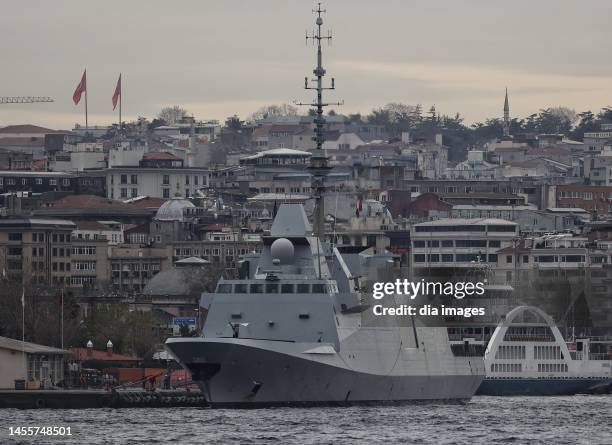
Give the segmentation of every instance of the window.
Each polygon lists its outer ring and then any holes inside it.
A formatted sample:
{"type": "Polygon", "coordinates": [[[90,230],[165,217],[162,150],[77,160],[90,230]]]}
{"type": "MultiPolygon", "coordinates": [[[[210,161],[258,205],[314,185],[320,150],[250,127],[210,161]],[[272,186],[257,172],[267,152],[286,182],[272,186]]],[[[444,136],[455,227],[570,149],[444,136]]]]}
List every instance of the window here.
{"type": "Polygon", "coordinates": [[[279,291],[279,284],[277,283],[267,283],[265,286],[265,292],[268,293],[278,293],[279,291]]]}
{"type": "Polygon", "coordinates": [[[21,241],[22,239],[22,234],[20,233],[9,233],[8,236],[8,240],[11,241],[21,241]]]}
{"type": "Polygon", "coordinates": [[[69,186],[70,184],[70,180],[66,178],[62,180],[62,185],[65,186],[69,186]]]}
{"type": "Polygon", "coordinates": [[[186,175],[185,178],[185,185],[189,185],[190,183],[190,179],[189,175],[186,175]]]}
{"type": "Polygon", "coordinates": [[[231,293],[232,291],[232,285],[230,284],[219,284],[217,290],[218,293],[231,293]]]}
{"type": "Polygon", "coordinates": [[[138,176],[136,175],[131,175],[131,184],[138,184],[138,176]]]}
{"type": "Polygon", "coordinates": [[[309,293],[309,284],[301,283],[299,284],[297,284],[297,293],[309,293]]]}
{"type": "Polygon", "coordinates": [[[421,263],[425,261],[425,255],[421,254],[415,254],[414,257],[414,262],[417,263],[421,263]]]}
{"type": "Polygon", "coordinates": [[[49,185],[51,186],[55,186],[57,182],[56,179],[49,179],[49,185]]]}
{"type": "Polygon", "coordinates": [[[497,254],[489,254],[488,257],[488,262],[493,263],[497,263],[498,259],[498,258],[497,254]]]}
{"type": "Polygon", "coordinates": [[[22,248],[18,248],[17,247],[13,248],[8,248],[8,255],[11,256],[21,256],[22,254],[22,248]]]}
{"type": "Polygon", "coordinates": [[[132,188],[131,191],[131,197],[137,197],[138,195],[138,189],[136,188],[132,188]]]}
{"type": "Polygon", "coordinates": [[[263,284],[251,284],[250,287],[250,293],[263,293],[263,284]]]}
{"type": "Polygon", "coordinates": [[[413,244],[414,248],[424,248],[425,246],[425,241],[413,241],[413,244]]]}
{"type": "Polygon", "coordinates": [[[292,284],[282,284],[281,287],[281,293],[293,293],[294,289],[294,285],[292,284]]]}
{"type": "Polygon", "coordinates": [[[235,284],[234,288],[234,292],[237,293],[247,293],[247,284],[243,283],[238,283],[240,284],[235,284]]]}
{"type": "Polygon", "coordinates": [[[120,174],[120,183],[123,184],[127,184],[127,176],[126,174],[122,174],[121,176],[120,174]]]}
{"type": "Polygon", "coordinates": [[[500,240],[490,240],[489,243],[489,247],[492,248],[498,248],[502,245],[501,244],[500,240]]]}
{"type": "Polygon", "coordinates": [[[444,247],[453,247],[454,242],[452,241],[454,240],[442,240],[441,242],[441,246],[444,247]]]}
{"type": "Polygon", "coordinates": [[[442,262],[453,262],[453,254],[441,254],[442,262]]]}
{"type": "Polygon", "coordinates": [[[165,187],[162,191],[163,198],[170,198],[170,189],[166,188],[165,187]]]}
{"type": "Polygon", "coordinates": [[[479,260],[479,255],[475,254],[457,254],[456,257],[456,261],[459,262],[475,262],[479,260]]]}
{"type": "Polygon", "coordinates": [[[318,283],[312,285],[312,293],[326,293],[325,284],[322,284],[318,283]]]}
{"type": "Polygon", "coordinates": [[[120,192],[121,198],[127,198],[127,188],[121,188],[120,192]]]}
{"type": "Polygon", "coordinates": [[[169,175],[163,175],[163,179],[162,183],[165,185],[169,185],[170,183],[169,175]]]}
{"type": "Polygon", "coordinates": [[[529,256],[527,255],[523,255],[523,263],[525,264],[529,263],[529,256]]]}
{"type": "Polygon", "coordinates": [[[489,225],[488,227],[488,231],[491,232],[515,232],[515,225],[489,225]]]}
{"type": "Polygon", "coordinates": [[[513,260],[512,261],[512,257],[511,255],[507,255],[506,258],[506,263],[511,264],[513,260]]]}

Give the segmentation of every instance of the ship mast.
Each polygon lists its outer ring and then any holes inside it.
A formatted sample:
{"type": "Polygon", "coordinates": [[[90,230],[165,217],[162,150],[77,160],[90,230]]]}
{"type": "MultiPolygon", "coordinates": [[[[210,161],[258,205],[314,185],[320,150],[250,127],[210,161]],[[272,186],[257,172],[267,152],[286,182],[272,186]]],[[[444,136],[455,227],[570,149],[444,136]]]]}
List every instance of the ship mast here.
{"type": "Polygon", "coordinates": [[[316,90],[317,94],[316,102],[307,103],[295,102],[295,105],[315,107],[316,115],[314,119],[315,127],[315,135],[313,139],[317,145],[311,156],[309,168],[312,174],[311,188],[314,193],[315,202],[314,219],[314,233],[321,241],[325,238],[325,215],[324,204],[325,178],[328,174],[330,169],[328,158],[323,149],[325,119],[323,115],[323,108],[332,105],[342,105],[342,103],[324,103],[323,98],[323,90],[335,90],[335,79],[331,78],[331,86],[327,87],[323,86],[323,78],[326,72],[323,66],[321,41],[331,42],[332,37],[330,32],[326,35],[322,35],[321,28],[323,23],[322,14],[327,11],[321,9],[321,3],[318,3],[317,9],[312,12],[316,14],[316,30],[306,34],[306,41],[312,41],[317,47],[317,65],[313,72],[315,78],[310,80],[316,82],[316,86],[310,86],[308,76],[304,80],[304,89],[309,90],[316,90]]]}

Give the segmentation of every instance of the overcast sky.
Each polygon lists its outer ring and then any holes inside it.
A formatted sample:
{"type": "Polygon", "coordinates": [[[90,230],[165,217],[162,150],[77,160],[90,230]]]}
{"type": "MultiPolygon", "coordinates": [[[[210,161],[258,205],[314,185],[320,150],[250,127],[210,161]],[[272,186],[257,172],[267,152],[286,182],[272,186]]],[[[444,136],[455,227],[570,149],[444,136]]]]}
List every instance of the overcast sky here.
{"type": "MultiPolygon", "coordinates": [[[[304,30],[313,28],[314,18],[310,11],[314,3],[307,0],[226,0],[220,1],[84,0],[3,0],[0,18],[0,96],[21,95],[49,95],[55,99],[54,104],[0,105],[0,125],[27,123],[65,129],[84,122],[83,103],[74,107],[71,96],[86,66],[88,75],[89,125],[106,125],[118,119],[112,109],[111,98],[119,72],[123,73],[123,118],[154,117],[162,106],[179,104],[200,119],[223,119],[236,113],[243,118],[263,105],[311,98],[302,88],[304,76],[310,73],[315,63],[314,47],[304,45],[304,30]]],[[[612,105],[612,1],[606,0],[458,0],[434,1],[388,0],[328,0],[324,28],[333,30],[333,46],[324,49],[324,63],[329,76],[335,76],[337,89],[332,99],[345,101],[340,113],[364,112],[389,102],[421,103],[426,110],[434,103],[440,113],[453,114],[459,111],[469,123],[502,114],[504,87],[509,87],[511,115],[523,117],[545,107],[563,105],[580,111],[612,105]]]]}

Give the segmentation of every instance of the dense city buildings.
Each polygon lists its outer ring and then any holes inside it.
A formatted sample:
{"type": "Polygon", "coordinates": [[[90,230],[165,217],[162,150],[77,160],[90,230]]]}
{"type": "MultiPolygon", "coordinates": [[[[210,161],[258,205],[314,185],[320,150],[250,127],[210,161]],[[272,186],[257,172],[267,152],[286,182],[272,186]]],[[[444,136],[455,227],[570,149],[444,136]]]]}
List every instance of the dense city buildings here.
{"type": "MultiPolygon", "coordinates": [[[[121,301],[141,310],[155,311],[171,325],[175,316],[192,318],[200,293],[209,290],[221,275],[229,279],[244,272],[246,258],[261,249],[278,208],[282,203],[303,203],[310,218],[314,209],[313,171],[310,167],[316,126],[314,117],[263,113],[245,122],[234,116],[223,123],[184,116],[171,123],[140,118],[121,127],[77,126],[71,131],[57,131],[25,124],[0,128],[0,267],[5,278],[25,284],[38,283],[75,295],[84,314],[89,313],[99,304],[121,301]]],[[[325,239],[339,249],[359,251],[375,256],[388,252],[412,276],[483,273],[504,292],[537,275],[540,280],[589,272],[584,294],[599,301],[610,289],[609,270],[612,233],[612,124],[602,117],[599,131],[584,132],[584,140],[575,140],[572,132],[522,131],[511,117],[507,92],[498,126],[478,138],[482,128],[471,130],[474,136],[465,144],[450,129],[460,124],[431,110],[426,115],[418,108],[396,104],[375,119],[371,116],[333,114],[325,116],[323,145],[331,166],[321,198],[325,205],[325,239]]]]}

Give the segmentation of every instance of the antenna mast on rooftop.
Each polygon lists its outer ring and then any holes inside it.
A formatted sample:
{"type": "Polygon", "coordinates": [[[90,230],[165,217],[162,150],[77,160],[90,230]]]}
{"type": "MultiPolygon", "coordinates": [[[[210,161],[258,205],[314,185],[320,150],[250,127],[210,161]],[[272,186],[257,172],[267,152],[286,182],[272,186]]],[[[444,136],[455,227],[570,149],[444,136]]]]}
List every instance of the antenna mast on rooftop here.
{"type": "Polygon", "coordinates": [[[306,33],[306,41],[312,41],[317,47],[317,65],[313,71],[315,78],[310,80],[316,82],[316,86],[310,86],[308,76],[304,80],[304,89],[309,90],[316,90],[317,94],[316,102],[307,103],[293,102],[297,105],[303,106],[316,107],[316,115],[314,119],[315,127],[315,135],[313,139],[317,145],[311,157],[309,168],[313,174],[311,187],[315,194],[314,231],[315,235],[323,241],[325,234],[325,216],[323,196],[325,188],[325,178],[331,168],[328,163],[328,158],[323,150],[325,119],[323,115],[323,109],[328,106],[337,105],[342,105],[342,102],[332,103],[323,102],[323,90],[335,90],[335,79],[331,78],[331,85],[326,88],[323,84],[323,78],[327,72],[323,67],[321,42],[325,40],[330,44],[332,37],[329,31],[326,35],[322,35],[321,28],[323,24],[322,13],[327,12],[321,8],[321,3],[317,3],[317,9],[313,10],[316,15],[316,31],[313,30],[310,34],[306,33]]]}

